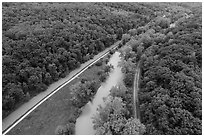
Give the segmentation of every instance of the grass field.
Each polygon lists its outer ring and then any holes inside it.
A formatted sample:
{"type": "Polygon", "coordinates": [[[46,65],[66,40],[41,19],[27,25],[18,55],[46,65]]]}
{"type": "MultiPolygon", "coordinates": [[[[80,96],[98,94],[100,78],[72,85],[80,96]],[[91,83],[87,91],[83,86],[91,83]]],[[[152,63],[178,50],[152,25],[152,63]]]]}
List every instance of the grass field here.
{"type": "MultiPolygon", "coordinates": [[[[37,108],[8,133],[10,135],[40,135],[38,134],[47,135],[53,135],[57,126],[60,125],[64,125],[69,122],[68,121],[68,120],[72,113],[74,108],[71,104],[71,102],[69,101],[71,97],[70,92],[70,87],[74,84],[78,82],[83,78],[87,78],[85,79],[90,80],[96,79],[94,80],[99,80],[99,78],[97,74],[102,68],[102,66],[99,66],[93,65],[79,76],[79,77],[75,79],[61,89],[55,94],[37,108]]],[[[103,65],[105,65],[105,61],[104,60],[103,65]]]]}

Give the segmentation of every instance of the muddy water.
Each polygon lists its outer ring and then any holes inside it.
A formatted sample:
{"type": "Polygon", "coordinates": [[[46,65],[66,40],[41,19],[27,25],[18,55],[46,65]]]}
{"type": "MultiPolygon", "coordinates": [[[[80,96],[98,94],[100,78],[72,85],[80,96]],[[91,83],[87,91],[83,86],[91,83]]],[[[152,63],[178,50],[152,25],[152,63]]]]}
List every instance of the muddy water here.
{"type": "Polygon", "coordinates": [[[106,82],[102,83],[101,87],[98,90],[92,102],[88,102],[84,107],[82,113],[76,122],[75,129],[76,135],[94,135],[95,133],[94,129],[93,128],[92,118],[94,114],[95,114],[98,107],[98,105],[104,105],[103,98],[108,96],[109,94],[110,89],[114,86],[115,86],[120,82],[121,82],[123,74],[122,73],[120,67],[118,67],[118,63],[120,60],[120,56],[119,58],[120,53],[119,52],[115,52],[108,63],[108,64],[112,64],[114,67],[114,69],[109,73],[109,77],[107,78],[106,82]]]}

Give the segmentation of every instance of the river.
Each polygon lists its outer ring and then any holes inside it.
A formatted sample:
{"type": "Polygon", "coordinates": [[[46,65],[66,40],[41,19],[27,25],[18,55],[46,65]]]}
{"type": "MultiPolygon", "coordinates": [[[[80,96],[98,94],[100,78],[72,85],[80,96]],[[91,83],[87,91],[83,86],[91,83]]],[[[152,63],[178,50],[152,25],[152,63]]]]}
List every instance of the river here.
{"type": "Polygon", "coordinates": [[[108,96],[110,92],[109,92],[111,88],[121,82],[123,75],[121,71],[121,69],[118,65],[119,60],[120,62],[120,56],[119,58],[120,53],[119,52],[115,52],[111,57],[108,63],[108,64],[112,64],[114,67],[114,69],[109,73],[109,77],[107,79],[104,83],[102,83],[95,96],[92,102],[88,102],[84,107],[82,113],[78,119],[77,119],[75,127],[75,134],[78,135],[94,135],[95,133],[94,129],[93,128],[92,118],[96,112],[99,105],[102,105],[103,107],[104,103],[103,98],[108,96]]]}

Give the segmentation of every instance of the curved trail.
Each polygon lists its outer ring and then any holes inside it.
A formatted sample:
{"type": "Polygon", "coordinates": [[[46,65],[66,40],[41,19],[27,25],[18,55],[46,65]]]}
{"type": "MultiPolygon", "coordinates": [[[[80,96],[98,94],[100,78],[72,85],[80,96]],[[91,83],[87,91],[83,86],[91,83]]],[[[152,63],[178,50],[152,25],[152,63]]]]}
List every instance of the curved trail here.
{"type": "Polygon", "coordinates": [[[67,84],[69,83],[77,77],[87,69],[99,60],[109,53],[110,50],[113,49],[117,48],[120,41],[118,41],[113,45],[105,50],[94,57],[94,59],[90,60],[87,62],[83,64],[82,64],[80,68],[73,71],[65,78],[60,80],[59,81],[52,84],[50,86],[47,90],[32,98],[29,102],[25,103],[20,107],[4,119],[2,121],[2,134],[4,135],[6,134],[14,127],[19,123],[27,116],[32,112],[40,105],[57,92],[67,84]]]}
{"type": "Polygon", "coordinates": [[[133,99],[134,105],[133,103],[134,107],[133,106],[134,109],[134,117],[138,119],[140,119],[139,106],[138,94],[139,88],[139,84],[140,70],[140,60],[137,65],[134,79],[133,95],[133,99]]]}

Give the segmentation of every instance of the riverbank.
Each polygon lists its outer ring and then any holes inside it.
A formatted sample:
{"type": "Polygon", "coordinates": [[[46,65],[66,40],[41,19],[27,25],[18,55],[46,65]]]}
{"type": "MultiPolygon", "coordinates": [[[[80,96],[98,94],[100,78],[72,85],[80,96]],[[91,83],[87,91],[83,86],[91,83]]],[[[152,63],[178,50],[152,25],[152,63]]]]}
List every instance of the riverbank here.
{"type": "Polygon", "coordinates": [[[79,77],[75,79],[68,84],[62,88],[60,92],[58,92],[51,97],[30,114],[15,127],[7,134],[14,135],[36,135],[40,134],[49,135],[53,135],[55,130],[58,125],[63,125],[67,123],[69,118],[74,110],[74,108],[71,104],[70,99],[71,95],[70,94],[71,90],[70,89],[71,86],[85,78],[89,81],[94,80],[92,79],[99,80],[98,74],[97,73],[101,70],[101,66],[98,66],[94,65],[82,73],[79,77]]]}
{"type": "MultiPolygon", "coordinates": [[[[67,77],[62,79],[57,82],[53,83],[48,89],[47,91],[41,93],[32,99],[27,103],[21,106],[20,108],[3,120],[3,130],[11,124],[13,120],[13,122],[19,117],[22,115],[29,109],[28,106],[32,107],[34,105],[40,100],[47,95],[57,87],[69,79],[86,66],[95,60],[100,57],[105,53],[118,45],[120,41],[118,41],[113,45],[97,55],[91,60],[81,65],[81,67],[71,72],[67,77]]],[[[54,132],[52,128],[52,130],[46,129],[48,130],[45,130],[43,129],[47,127],[36,129],[35,127],[41,127],[43,124],[43,126],[47,123],[43,123],[41,122],[45,120],[41,120],[44,118],[37,118],[40,119],[39,122],[40,123],[33,122],[28,122],[33,120],[23,120],[7,134],[55,134],[52,132],[54,132]],[[34,129],[30,127],[34,126],[33,125],[33,123],[37,124],[34,127],[34,129]],[[28,121],[26,122],[24,124],[24,121],[28,121]],[[31,123],[30,125],[28,124],[31,123]]],[[[29,117],[33,117],[33,115],[41,116],[42,115],[47,115],[47,111],[50,111],[46,107],[48,106],[43,104],[49,104],[44,102],[44,103],[35,110],[25,118],[28,119],[32,119],[29,117]]],[[[74,79],[74,80],[62,88],[60,92],[61,92],[60,95],[63,96],[64,90],[65,89],[71,85],[73,84],[76,79],[74,79]]],[[[91,75],[95,76],[93,70],[89,72],[88,71],[89,69],[82,73],[85,77],[86,75],[90,77],[91,75]]],[[[45,102],[49,102],[49,100],[53,100],[52,97],[45,102]]],[[[66,96],[70,96],[68,92],[66,96]]],[[[100,69],[96,68],[97,71],[100,69]]],[[[50,126],[49,123],[48,126],[50,126]]]]}
{"type": "Polygon", "coordinates": [[[118,65],[119,60],[120,62],[120,56],[119,58],[120,53],[119,52],[115,52],[111,57],[108,63],[108,64],[113,66],[113,70],[110,72],[108,77],[105,82],[102,83],[95,96],[94,97],[93,101],[87,103],[83,108],[82,113],[77,120],[75,126],[76,135],[93,135],[95,134],[95,130],[93,129],[93,125],[92,121],[93,121],[92,117],[97,113],[97,109],[99,106],[99,105],[103,106],[105,102],[104,103],[104,98],[106,98],[110,93],[111,88],[115,86],[119,83],[121,82],[123,76],[122,73],[121,69],[118,65]]]}

